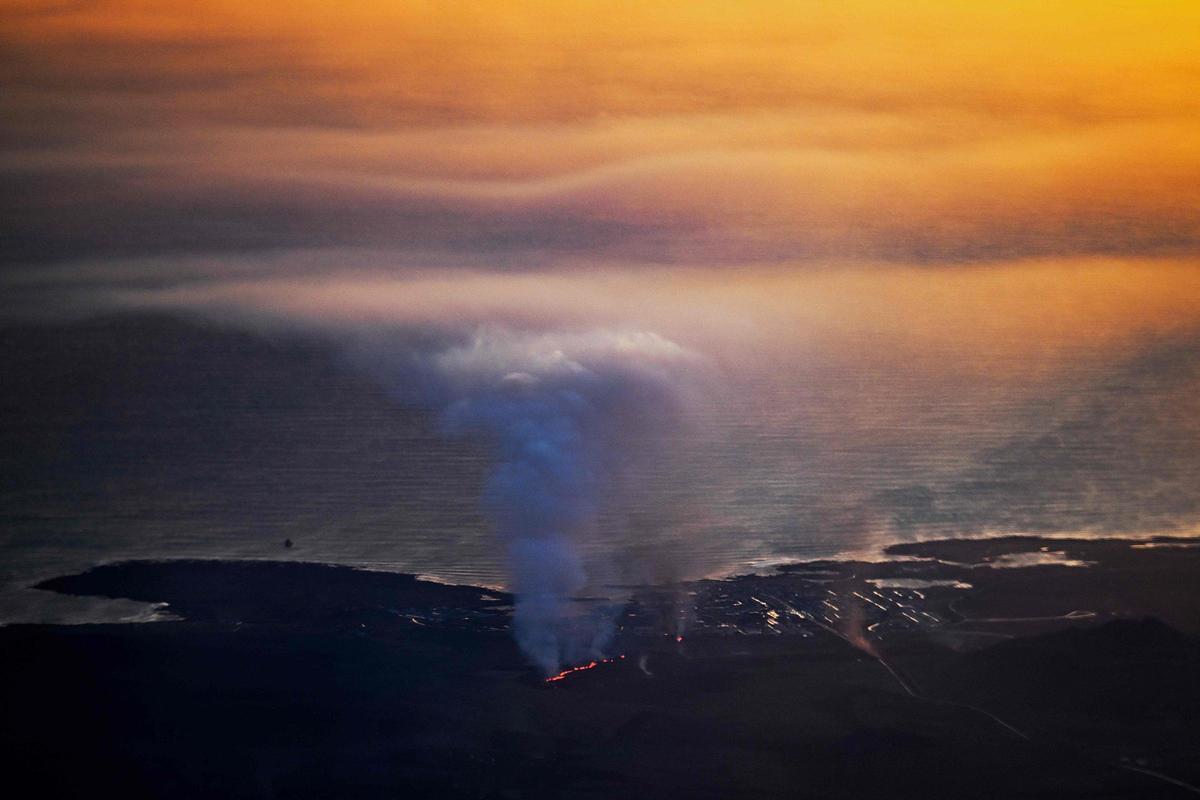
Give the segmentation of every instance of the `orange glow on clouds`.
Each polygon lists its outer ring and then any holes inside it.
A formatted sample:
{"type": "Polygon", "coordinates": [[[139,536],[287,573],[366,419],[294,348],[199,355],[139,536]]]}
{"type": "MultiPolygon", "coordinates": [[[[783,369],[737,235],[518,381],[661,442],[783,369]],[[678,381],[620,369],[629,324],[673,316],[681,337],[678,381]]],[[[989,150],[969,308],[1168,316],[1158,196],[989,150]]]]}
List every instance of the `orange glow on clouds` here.
{"type": "Polygon", "coordinates": [[[1106,3],[796,2],[366,2],[362,3],[115,0],[65,5],[24,0],[1,11],[0,40],[11,54],[4,67],[2,170],[35,175],[47,189],[21,205],[29,251],[40,256],[42,241],[71,242],[70,256],[126,252],[126,234],[145,236],[148,249],[375,248],[404,256],[391,262],[550,269],[568,262],[796,268],[866,262],[908,265],[1162,258],[1193,260],[1200,237],[1200,4],[1177,2],[1106,3]]]}

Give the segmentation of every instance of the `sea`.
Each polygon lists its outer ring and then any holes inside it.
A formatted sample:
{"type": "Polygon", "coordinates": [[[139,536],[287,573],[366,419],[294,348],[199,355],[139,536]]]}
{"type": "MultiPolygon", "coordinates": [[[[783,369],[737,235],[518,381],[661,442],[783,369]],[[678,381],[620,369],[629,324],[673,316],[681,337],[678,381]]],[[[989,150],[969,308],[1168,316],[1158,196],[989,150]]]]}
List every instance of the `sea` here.
{"type": "MultiPolygon", "coordinates": [[[[62,321],[3,325],[0,401],[0,623],[76,623],[160,618],[162,609],[128,601],[64,597],[32,588],[38,581],[118,560],[171,558],[292,559],[416,573],[440,581],[502,587],[508,583],[508,554],[480,500],[497,455],[487,436],[447,430],[443,408],[413,400],[420,392],[396,391],[403,374],[382,382],[336,342],[167,314],[125,313],[62,321]]],[[[887,341],[859,341],[851,349],[806,342],[741,359],[714,360],[700,396],[690,398],[676,427],[620,465],[598,509],[597,530],[578,537],[588,563],[606,564],[596,581],[659,582],[761,571],[792,561],[879,556],[888,543],[915,539],[1024,533],[1134,537],[1195,532],[1200,513],[1200,338],[1181,334],[1119,347],[1083,344],[1048,361],[1005,345],[892,352],[887,341]]]]}

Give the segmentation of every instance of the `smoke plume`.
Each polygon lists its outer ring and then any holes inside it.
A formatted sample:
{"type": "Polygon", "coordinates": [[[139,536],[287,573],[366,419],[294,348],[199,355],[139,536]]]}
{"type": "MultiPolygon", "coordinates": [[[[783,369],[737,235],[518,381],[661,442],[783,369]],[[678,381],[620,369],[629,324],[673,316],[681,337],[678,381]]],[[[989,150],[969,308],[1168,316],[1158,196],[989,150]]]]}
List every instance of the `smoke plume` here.
{"type": "Polygon", "coordinates": [[[488,329],[434,357],[434,372],[444,380],[448,402],[443,421],[452,433],[485,435],[494,445],[496,460],[483,494],[484,509],[507,548],[515,603],[514,627],[519,646],[546,675],[557,673],[563,664],[601,657],[612,633],[615,611],[609,602],[581,602],[580,595],[619,577],[613,555],[605,545],[600,517],[618,515],[620,474],[641,458],[651,457],[678,421],[686,374],[697,362],[695,355],[655,333],[605,330],[570,334],[522,334],[488,329]]]}

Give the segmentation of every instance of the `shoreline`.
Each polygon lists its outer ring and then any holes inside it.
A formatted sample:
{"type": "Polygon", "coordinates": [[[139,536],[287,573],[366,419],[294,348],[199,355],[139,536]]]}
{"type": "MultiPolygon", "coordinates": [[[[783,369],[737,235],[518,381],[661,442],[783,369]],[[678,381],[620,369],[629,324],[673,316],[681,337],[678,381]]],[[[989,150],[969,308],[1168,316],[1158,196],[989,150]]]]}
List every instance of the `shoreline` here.
{"type": "MultiPolygon", "coordinates": [[[[1137,608],[1188,629],[1200,628],[1200,598],[1173,599],[1153,586],[1141,587],[1129,582],[1130,564],[1172,575],[1200,561],[1200,543],[1190,538],[1157,536],[1150,539],[1091,539],[1014,535],[1005,537],[931,540],[887,545],[881,559],[813,559],[779,564],[770,570],[656,584],[599,587],[575,599],[590,604],[600,597],[629,612],[640,606],[680,606],[684,598],[756,587],[769,592],[783,586],[810,594],[818,590],[854,592],[862,599],[868,591],[907,591],[938,598],[932,618],[949,618],[958,613],[943,596],[963,594],[967,605],[991,605],[990,611],[970,615],[978,618],[1053,619],[1083,609],[1105,618],[1128,616],[1137,608]],[[1119,581],[1122,590],[1106,598],[1098,589],[1119,581]]],[[[170,622],[180,613],[171,594],[182,590],[193,607],[214,606],[205,600],[205,579],[224,587],[232,575],[254,575],[253,580],[276,581],[300,607],[312,602],[291,587],[294,576],[308,576],[319,583],[341,586],[369,608],[391,608],[394,597],[413,597],[415,602],[487,598],[486,603],[511,607],[512,596],[503,589],[437,580],[425,574],[299,560],[201,558],[115,561],[36,583],[28,590],[91,602],[138,603],[138,613],[117,619],[88,619],[47,624],[69,624],[170,622]]],[[[259,593],[253,600],[279,607],[282,599],[259,593]]]]}
{"type": "MultiPolygon", "coordinates": [[[[734,568],[692,578],[651,585],[621,585],[622,594],[711,581],[721,582],[807,572],[824,567],[843,567],[847,565],[876,565],[923,564],[932,568],[974,570],[979,568],[1020,569],[1058,564],[1086,570],[1093,563],[1064,557],[1062,548],[1125,546],[1132,550],[1155,550],[1180,553],[1200,547],[1200,533],[1084,536],[1062,533],[1040,534],[1003,534],[888,542],[870,550],[851,550],[834,557],[772,559],[749,572],[734,568]],[[940,558],[933,553],[979,550],[986,554],[1046,556],[1045,560],[969,561],[940,558]]],[[[129,563],[168,564],[183,562],[291,564],[350,569],[358,572],[410,577],[421,582],[450,587],[470,587],[494,593],[507,593],[505,585],[464,583],[429,571],[415,572],[370,564],[262,556],[191,556],[154,558],[108,559],[93,564],[80,571],[41,577],[5,590],[27,601],[46,600],[43,593],[50,592],[60,600],[45,603],[58,612],[55,619],[9,619],[10,614],[0,613],[0,627],[25,624],[73,625],[106,624],[139,624],[173,621],[169,612],[164,613],[160,602],[131,600],[117,596],[102,597],[54,592],[43,586],[56,580],[129,563]],[[67,605],[76,601],[83,601],[73,619],[67,605]],[[105,603],[112,605],[111,611],[104,610],[105,603]]],[[[904,574],[890,577],[905,581],[904,574]]],[[[952,580],[946,577],[935,577],[935,581],[952,580]]]]}

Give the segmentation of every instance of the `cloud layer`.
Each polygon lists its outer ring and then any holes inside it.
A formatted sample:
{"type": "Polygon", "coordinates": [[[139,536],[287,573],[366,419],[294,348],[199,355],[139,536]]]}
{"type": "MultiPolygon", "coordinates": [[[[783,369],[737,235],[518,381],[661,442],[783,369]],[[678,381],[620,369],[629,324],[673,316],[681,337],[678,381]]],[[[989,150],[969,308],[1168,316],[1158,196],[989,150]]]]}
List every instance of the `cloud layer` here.
{"type": "Polygon", "coordinates": [[[597,261],[686,265],[805,264],[852,260],[941,263],[1080,256],[1195,256],[1200,239],[1200,108],[1194,90],[1200,17],[1184,3],[1152,3],[1099,9],[1089,2],[993,9],[937,3],[911,4],[900,14],[889,4],[636,4],[521,2],[497,9],[485,4],[359,4],[352,12],[317,2],[243,5],[217,0],[183,6],[109,0],[102,2],[9,4],[0,36],[0,201],[8,272],[51,262],[155,258],[168,278],[181,255],[372,249],[401,271],[415,262],[507,269],[568,268],[597,261]]]}

